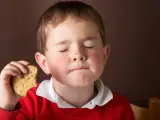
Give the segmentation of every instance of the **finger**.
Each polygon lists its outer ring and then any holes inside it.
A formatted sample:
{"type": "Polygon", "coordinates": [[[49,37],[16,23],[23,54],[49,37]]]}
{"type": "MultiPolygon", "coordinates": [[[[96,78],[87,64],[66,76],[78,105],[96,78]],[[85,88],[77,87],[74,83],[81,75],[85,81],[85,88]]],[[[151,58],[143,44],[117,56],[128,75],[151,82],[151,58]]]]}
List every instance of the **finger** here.
{"type": "Polygon", "coordinates": [[[2,80],[3,79],[7,79],[12,76],[20,76],[20,74],[16,71],[8,68],[4,68],[1,73],[2,80]]]}
{"type": "Polygon", "coordinates": [[[17,66],[23,74],[26,74],[28,71],[28,67],[25,65],[18,62],[12,61],[10,64],[17,66]]]}
{"type": "Polygon", "coordinates": [[[10,69],[11,69],[18,72],[20,76],[21,75],[22,77],[22,73],[20,69],[20,68],[12,64],[7,64],[5,67],[5,68],[10,69]]]}
{"type": "Polygon", "coordinates": [[[18,61],[16,61],[24,65],[28,65],[31,64],[27,61],[22,60],[18,61]]]}

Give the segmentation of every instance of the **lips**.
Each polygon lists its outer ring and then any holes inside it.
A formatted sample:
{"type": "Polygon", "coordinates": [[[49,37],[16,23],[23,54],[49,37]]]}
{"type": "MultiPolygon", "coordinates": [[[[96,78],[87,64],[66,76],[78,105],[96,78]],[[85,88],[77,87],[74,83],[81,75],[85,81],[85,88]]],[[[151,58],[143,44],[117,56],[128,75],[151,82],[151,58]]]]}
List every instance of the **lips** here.
{"type": "Polygon", "coordinates": [[[70,71],[70,72],[78,70],[86,70],[90,68],[75,68],[71,70],[70,71]]]}

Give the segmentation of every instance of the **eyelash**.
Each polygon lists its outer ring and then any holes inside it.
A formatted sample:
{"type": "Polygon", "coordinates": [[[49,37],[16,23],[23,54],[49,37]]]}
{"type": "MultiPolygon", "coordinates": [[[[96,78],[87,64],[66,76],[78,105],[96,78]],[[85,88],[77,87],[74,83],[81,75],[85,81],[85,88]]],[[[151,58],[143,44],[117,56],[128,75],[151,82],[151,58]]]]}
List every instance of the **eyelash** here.
{"type": "MultiPolygon", "coordinates": [[[[59,51],[60,52],[65,52],[69,49],[67,49],[59,51]]],[[[90,49],[94,47],[95,46],[88,47],[86,46],[84,47],[90,49]]]]}
{"type": "Polygon", "coordinates": [[[93,46],[89,47],[85,46],[87,48],[91,48],[89,49],[93,48],[93,46]]]}
{"type": "Polygon", "coordinates": [[[60,52],[65,52],[69,49],[67,49],[59,51],[60,52]]]}

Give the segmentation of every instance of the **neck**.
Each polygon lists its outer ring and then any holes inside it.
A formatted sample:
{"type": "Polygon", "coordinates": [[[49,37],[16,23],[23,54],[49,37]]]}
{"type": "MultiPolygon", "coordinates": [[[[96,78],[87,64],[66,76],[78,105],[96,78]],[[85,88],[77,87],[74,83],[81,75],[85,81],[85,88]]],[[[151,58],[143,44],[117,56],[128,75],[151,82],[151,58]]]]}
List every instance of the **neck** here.
{"type": "Polygon", "coordinates": [[[70,104],[78,108],[79,108],[86,104],[87,103],[97,95],[97,91],[94,87],[94,83],[87,86],[81,87],[75,88],[77,87],[70,87],[66,86],[63,84],[62,84],[55,80],[53,80],[53,85],[56,92],[61,98],[70,104]]]}

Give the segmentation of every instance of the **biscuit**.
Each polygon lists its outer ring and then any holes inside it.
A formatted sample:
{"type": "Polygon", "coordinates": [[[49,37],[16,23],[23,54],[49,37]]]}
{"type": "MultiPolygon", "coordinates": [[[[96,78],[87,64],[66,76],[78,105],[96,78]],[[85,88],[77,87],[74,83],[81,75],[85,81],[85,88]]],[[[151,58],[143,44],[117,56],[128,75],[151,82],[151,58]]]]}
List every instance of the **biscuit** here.
{"type": "Polygon", "coordinates": [[[28,90],[31,89],[31,88],[36,86],[36,80],[37,74],[38,72],[37,67],[33,66],[34,65],[30,65],[28,66],[28,70],[29,70],[27,74],[25,74],[22,78],[16,77],[13,78],[12,83],[12,87],[15,92],[19,95],[22,96],[26,96],[28,90]]]}

